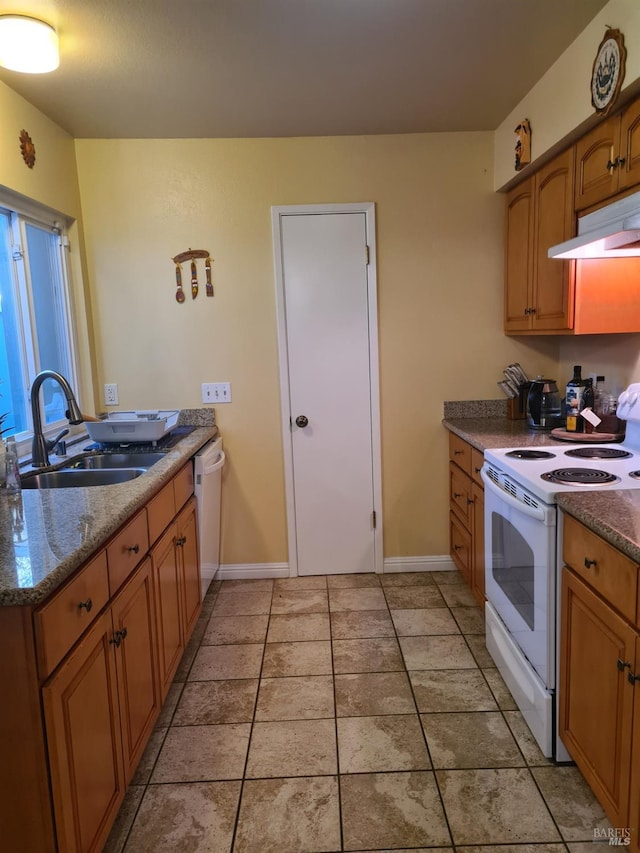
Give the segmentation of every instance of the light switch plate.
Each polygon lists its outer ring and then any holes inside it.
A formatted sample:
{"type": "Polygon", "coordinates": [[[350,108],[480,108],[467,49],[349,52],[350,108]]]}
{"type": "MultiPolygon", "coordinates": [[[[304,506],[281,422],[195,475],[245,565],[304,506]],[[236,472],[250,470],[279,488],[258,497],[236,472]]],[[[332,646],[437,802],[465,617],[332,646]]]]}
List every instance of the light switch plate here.
{"type": "Polygon", "coordinates": [[[231,389],[229,381],[221,383],[203,383],[201,387],[202,391],[202,402],[216,404],[231,402],[231,389]]]}

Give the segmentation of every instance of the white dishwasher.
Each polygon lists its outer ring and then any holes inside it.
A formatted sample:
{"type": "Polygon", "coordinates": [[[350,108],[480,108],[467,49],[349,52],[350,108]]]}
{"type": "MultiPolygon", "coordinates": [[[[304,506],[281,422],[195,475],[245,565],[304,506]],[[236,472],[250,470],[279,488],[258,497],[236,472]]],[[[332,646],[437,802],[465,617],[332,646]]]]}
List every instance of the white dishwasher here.
{"type": "Polygon", "coordinates": [[[195,456],[194,470],[195,494],[197,501],[197,513],[199,533],[199,543],[201,570],[202,594],[204,596],[219,567],[221,490],[222,469],[225,463],[225,456],[222,446],[222,437],[205,444],[195,456]]]}

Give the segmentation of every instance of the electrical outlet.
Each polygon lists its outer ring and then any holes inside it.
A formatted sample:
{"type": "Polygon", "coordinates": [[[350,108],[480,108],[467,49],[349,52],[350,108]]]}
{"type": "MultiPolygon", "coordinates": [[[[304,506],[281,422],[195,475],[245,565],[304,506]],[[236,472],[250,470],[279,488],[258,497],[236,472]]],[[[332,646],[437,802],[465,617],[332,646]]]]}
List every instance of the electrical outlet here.
{"type": "Polygon", "coordinates": [[[118,405],[119,400],[118,395],[118,385],[115,383],[104,384],[104,395],[105,405],[118,405]]]}
{"type": "Polygon", "coordinates": [[[223,383],[203,383],[201,387],[202,391],[202,402],[214,404],[227,403],[231,402],[231,387],[229,382],[223,383]]]}

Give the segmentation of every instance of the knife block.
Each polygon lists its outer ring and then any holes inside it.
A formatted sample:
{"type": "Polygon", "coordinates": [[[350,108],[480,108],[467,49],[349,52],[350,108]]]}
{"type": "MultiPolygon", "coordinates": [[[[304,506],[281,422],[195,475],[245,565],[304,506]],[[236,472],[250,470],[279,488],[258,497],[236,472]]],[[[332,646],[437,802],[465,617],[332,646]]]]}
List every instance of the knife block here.
{"type": "Polygon", "coordinates": [[[507,418],[511,420],[520,420],[525,419],[527,415],[526,408],[526,395],[521,393],[517,397],[507,398],[507,418]]]}

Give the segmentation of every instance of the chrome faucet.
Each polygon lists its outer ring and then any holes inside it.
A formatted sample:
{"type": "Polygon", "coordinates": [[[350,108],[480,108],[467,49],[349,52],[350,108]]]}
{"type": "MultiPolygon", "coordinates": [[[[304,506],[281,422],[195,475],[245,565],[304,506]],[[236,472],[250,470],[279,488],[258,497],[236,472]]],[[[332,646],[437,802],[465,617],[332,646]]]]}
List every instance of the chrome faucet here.
{"type": "Polygon", "coordinates": [[[32,447],[32,466],[40,468],[49,465],[48,452],[53,449],[63,436],[70,432],[66,429],[62,430],[53,440],[46,439],[43,433],[42,420],[40,408],[40,389],[45,379],[53,379],[58,383],[64,393],[69,407],[65,414],[70,424],[77,424],[82,423],[84,419],[69,383],[62,375],[52,370],[43,370],[36,376],[32,385],[30,395],[34,433],[32,447]]]}

